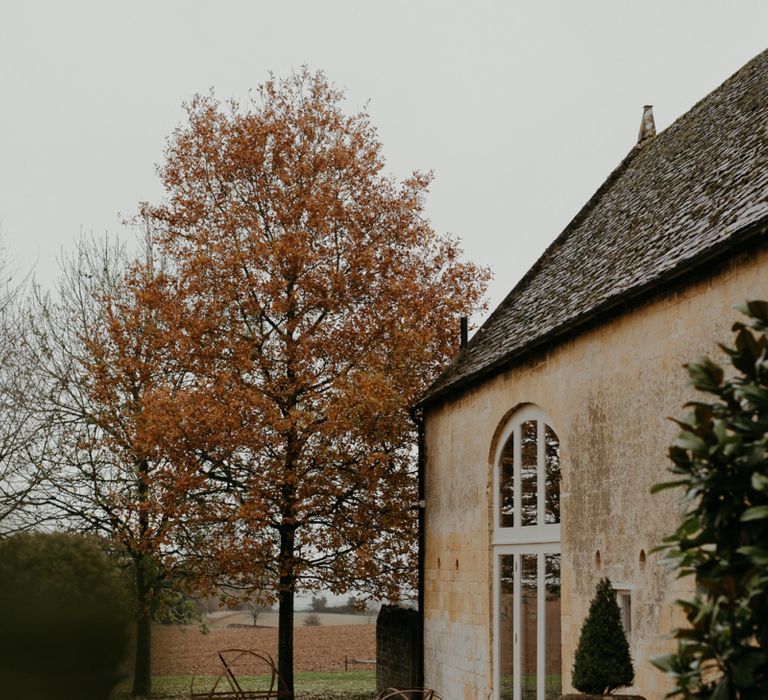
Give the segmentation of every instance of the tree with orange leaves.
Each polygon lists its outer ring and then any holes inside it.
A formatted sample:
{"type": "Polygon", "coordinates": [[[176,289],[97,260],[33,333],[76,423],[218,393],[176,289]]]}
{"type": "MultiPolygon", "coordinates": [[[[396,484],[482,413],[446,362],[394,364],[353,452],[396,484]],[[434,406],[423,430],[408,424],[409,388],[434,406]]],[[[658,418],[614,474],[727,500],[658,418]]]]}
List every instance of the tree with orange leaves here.
{"type": "Polygon", "coordinates": [[[414,461],[415,429],[407,410],[456,352],[458,318],[479,309],[489,272],[463,260],[456,241],[437,235],[424,216],[424,198],[431,176],[416,173],[401,183],[385,175],[381,146],[365,112],[347,116],[340,107],[344,96],[320,74],[303,69],[283,81],[269,80],[247,108],[197,96],[187,106],[188,122],[173,134],[160,172],[167,196],[160,205],[142,205],[141,216],[174,272],[156,312],[166,326],[178,329],[173,361],[188,371],[189,381],[164,404],[156,444],[174,464],[191,464],[231,495],[210,500],[208,512],[217,516],[202,530],[211,558],[231,579],[272,589],[279,603],[279,674],[293,698],[293,611],[296,590],[366,591],[373,596],[396,598],[403,587],[413,586],[416,494],[414,461]]]}

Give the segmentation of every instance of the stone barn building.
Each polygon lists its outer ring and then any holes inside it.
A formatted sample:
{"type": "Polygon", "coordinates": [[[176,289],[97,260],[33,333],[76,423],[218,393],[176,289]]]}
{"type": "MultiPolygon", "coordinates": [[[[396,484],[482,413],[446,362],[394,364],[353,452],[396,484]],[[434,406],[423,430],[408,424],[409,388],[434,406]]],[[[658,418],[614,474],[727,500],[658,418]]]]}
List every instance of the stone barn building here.
{"type": "Polygon", "coordinates": [[[467,344],[422,400],[424,435],[423,625],[425,685],[452,699],[554,700],[570,689],[571,667],[580,629],[599,577],[609,576],[617,592],[636,669],[634,691],[658,700],[668,687],[666,679],[647,660],[669,649],[664,637],[679,621],[673,603],[690,586],[659,567],[652,550],[678,521],[678,492],[648,493],[652,483],[667,479],[666,449],[677,433],[670,420],[694,394],[682,364],[704,353],[723,361],[717,342],[730,342],[736,304],[748,298],[768,298],[768,51],[758,56],[657,136],[650,107],[645,109],[638,143],[467,344]]]}

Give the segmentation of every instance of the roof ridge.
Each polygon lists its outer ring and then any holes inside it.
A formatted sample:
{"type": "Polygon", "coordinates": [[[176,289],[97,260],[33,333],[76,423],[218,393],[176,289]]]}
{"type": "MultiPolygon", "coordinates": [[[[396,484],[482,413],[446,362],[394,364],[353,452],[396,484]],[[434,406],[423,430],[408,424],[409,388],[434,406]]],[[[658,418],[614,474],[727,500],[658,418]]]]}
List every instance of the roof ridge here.
{"type": "Polygon", "coordinates": [[[764,49],[739,68],[738,70],[730,75],[705,95],[697,101],[686,111],[681,114],[670,124],[660,132],[653,140],[673,130],[678,127],[680,122],[689,117],[695,112],[699,112],[704,103],[708,101],[715,93],[725,89],[731,83],[742,77],[742,74],[749,71],[765,57],[768,57],[768,49],[764,49]]]}

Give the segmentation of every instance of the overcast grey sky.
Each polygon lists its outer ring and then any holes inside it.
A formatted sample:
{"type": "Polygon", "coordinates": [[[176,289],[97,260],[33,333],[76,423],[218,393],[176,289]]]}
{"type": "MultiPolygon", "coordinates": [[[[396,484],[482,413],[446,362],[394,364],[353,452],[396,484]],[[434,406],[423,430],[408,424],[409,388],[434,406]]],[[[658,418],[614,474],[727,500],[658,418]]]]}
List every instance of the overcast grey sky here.
{"type": "Polygon", "coordinates": [[[0,13],[0,224],[3,242],[16,268],[24,272],[36,264],[36,276],[47,285],[56,277],[56,257],[84,231],[132,236],[119,220],[134,213],[140,200],[158,201],[161,192],[154,168],[162,159],[165,139],[183,118],[181,102],[212,87],[220,98],[243,98],[272,71],[281,77],[302,64],[324,69],[331,80],[346,90],[350,112],[368,104],[392,172],[401,178],[414,169],[433,169],[436,175],[427,210],[436,229],[461,236],[468,257],[493,269],[490,302],[497,304],[635,143],[644,103],[654,104],[657,127],[662,130],[768,44],[768,5],[767,1],[646,0],[642,2],[607,0],[506,2],[474,1],[218,1],[166,0],[119,2],[1,0],[0,13]]]}

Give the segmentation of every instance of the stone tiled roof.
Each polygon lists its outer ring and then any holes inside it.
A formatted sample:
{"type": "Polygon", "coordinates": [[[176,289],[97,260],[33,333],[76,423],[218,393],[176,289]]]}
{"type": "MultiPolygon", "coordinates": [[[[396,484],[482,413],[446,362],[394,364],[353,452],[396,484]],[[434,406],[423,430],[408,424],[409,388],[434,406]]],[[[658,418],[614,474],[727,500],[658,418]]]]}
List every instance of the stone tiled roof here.
{"type": "Polygon", "coordinates": [[[426,404],[494,373],[545,343],[551,343],[632,298],[696,266],[750,234],[766,238],[764,223],[768,222],[768,50],[760,54],[658,136],[633,149],[613,173],[492,314],[458,356],[432,386],[422,401],[426,404]]]}

